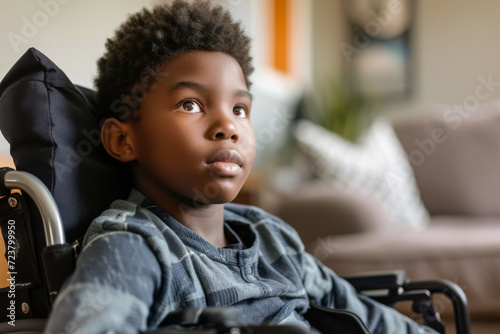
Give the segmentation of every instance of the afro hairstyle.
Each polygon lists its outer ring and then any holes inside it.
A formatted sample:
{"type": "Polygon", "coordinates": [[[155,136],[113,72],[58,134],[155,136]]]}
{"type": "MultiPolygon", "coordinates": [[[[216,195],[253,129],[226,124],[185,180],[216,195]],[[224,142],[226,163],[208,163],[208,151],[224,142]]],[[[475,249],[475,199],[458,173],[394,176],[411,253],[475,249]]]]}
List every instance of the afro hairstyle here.
{"type": "Polygon", "coordinates": [[[117,29],[113,38],[107,40],[105,53],[97,62],[98,72],[95,83],[101,119],[112,117],[123,120],[133,111],[139,109],[139,101],[145,97],[146,92],[151,90],[161,73],[160,69],[163,64],[184,53],[195,50],[220,51],[232,56],[240,65],[248,87],[250,87],[249,75],[253,72],[252,61],[250,54],[250,39],[245,33],[240,23],[233,20],[228,10],[219,5],[212,6],[208,0],[190,2],[183,0],[176,0],[170,5],[163,4],[155,6],[151,10],[145,9],[131,16],[117,29]]]}

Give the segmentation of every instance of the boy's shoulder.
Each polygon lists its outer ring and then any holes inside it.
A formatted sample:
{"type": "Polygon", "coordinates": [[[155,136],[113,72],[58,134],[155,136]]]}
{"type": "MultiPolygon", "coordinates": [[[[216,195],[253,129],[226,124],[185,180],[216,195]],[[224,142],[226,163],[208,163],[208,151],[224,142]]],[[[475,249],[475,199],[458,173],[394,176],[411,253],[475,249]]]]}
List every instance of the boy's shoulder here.
{"type": "Polygon", "coordinates": [[[133,190],[127,200],[119,199],[111,203],[110,207],[93,220],[87,231],[84,242],[85,243],[98,236],[103,234],[119,232],[130,232],[140,234],[147,237],[158,233],[158,224],[161,224],[160,219],[150,212],[142,205],[146,199],[141,193],[133,190]]]}

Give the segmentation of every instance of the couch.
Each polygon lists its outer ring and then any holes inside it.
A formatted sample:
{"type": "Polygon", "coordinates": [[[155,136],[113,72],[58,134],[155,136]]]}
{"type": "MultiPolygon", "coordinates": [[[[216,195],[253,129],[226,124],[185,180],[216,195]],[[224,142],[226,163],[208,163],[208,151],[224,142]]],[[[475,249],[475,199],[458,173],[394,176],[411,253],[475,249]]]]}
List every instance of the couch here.
{"type": "MultiPolygon", "coordinates": [[[[419,226],[397,226],[390,222],[388,211],[377,198],[369,193],[343,187],[336,187],[323,176],[307,179],[291,190],[279,192],[278,200],[273,202],[268,200],[260,204],[293,226],[301,236],[308,251],[341,275],[365,271],[389,269],[404,269],[408,278],[415,279],[445,278],[459,285],[466,293],[473,323],[478,319],[486,321],[486,327],[495,332],[500,331],[500,101],[491,101],[478,107],[464,106],[435,106],[429,111],[397,119],[390,123],[404,151],[423,205],[429,214],[419,226]]],[[[436,307],[444,314],[451,312],[444,299],[436,301],[436,307]]],[[[477,333],[487,333],[486,329],[475,328],[477,333]]]]}

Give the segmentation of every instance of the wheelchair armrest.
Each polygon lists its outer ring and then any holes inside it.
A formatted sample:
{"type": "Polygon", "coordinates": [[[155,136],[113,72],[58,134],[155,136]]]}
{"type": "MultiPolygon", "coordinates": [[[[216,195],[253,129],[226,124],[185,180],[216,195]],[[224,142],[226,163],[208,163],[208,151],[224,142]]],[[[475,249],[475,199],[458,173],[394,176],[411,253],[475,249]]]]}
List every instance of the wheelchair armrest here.
{"type": "Polygon", "coordinates": [[[440,293],[446,295],[452,303],[455,316],[455,322],[458,334],[470,334],[471,329],[467,298],[463,290],[456,284],[450,281],[443,279],[438,280],[410,281],[405,282],[404,291],[412,291],[424,289],[428,290],[431,293],[440,293]]]}
{"type": "Polygon", "coordinates": [[[405,272],[402,270],[389,270],[383,271],[366,272],[358,274],[350,275],[343,276],[343,278],[349,282],[356,290],[360,292],[365,291],[387,289],[393,290],[394,289],[398,289],[404,286],[406,280],[405,277],[405,272]]]}
{"type": "Polygon", "coordinates": [[[381,271],[369,272],[352,275],[343,276],[358,292],[363,293],[387,305],[391,305],[404,300],[411,300],[417,303],[417,307],[423,306],[423,310],[418,312],[427,317],[426,321],[435,326],[430,326],[441,332],[445,331],[443,326],[442,330],[439,315],[434,309],[431,298],[432,294],[439,293],[446,295],[452,303],[454,309],[456,329],[459,334],[470,334],[470,322],[466,296],[461,288],[454,283],[446,280],[436,280],[416,281],[406,280],[404,270],[394,270],[392,271],[381,271]],[[428,314],[424,315],[426,311],[428,314]]]}

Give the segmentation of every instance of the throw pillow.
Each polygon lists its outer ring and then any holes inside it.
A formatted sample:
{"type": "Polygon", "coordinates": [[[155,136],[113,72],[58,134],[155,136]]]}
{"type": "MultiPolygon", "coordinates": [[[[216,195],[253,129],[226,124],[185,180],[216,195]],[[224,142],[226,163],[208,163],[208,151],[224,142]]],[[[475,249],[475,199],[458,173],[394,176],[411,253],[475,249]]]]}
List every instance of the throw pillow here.
{"type": "Polygon", "coordinates": [[[309,121],[300,120],[294,130],[294,135],[300,148],[306,155],[315,168],[318,177],[338,188],[353,190],[368,196],[372,196],[382,204],[390,217],[393,224],[400,227],[421,228],[425,227],[429,219],[429,215],[421,200],[413,172],[406,155],[397,138],[390,124],[384,120],[378,118],[357,144],[349,142],[332,132],[309,121]]]}

